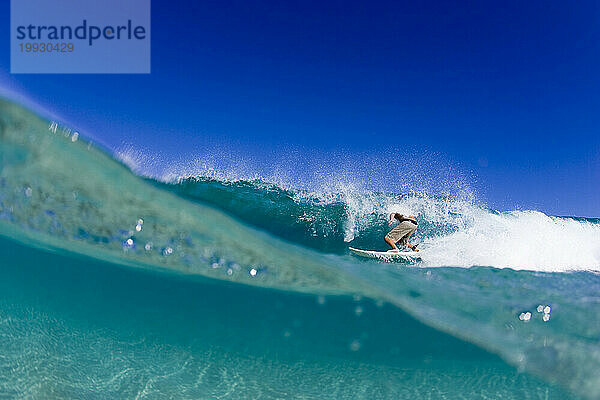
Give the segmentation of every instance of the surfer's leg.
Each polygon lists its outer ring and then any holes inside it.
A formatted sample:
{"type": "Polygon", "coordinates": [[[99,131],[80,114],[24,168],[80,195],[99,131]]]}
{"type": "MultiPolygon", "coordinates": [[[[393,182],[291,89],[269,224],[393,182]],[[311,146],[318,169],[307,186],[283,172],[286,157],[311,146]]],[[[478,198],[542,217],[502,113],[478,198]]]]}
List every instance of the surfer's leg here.
{"type": "Polygon", "coordinates": [[[399,250],[397,246],[396,247],[396,242],[400,239],[401,235],[400,233],[402,228],[400,223],[390,231],[384,238],[387,244],[391,246],[393,248],[392,249],[388,251],[398,252],[399,250]]]}
{"type": "Polygon", "coordinates": [[[384,239],[388,245],[389,245],[393,248],[392,249],[387,251],[391,252],[398,252],[399,250],[395,243],[393,239],[391,239],[387,234],[384,239]]]}
{"type": "Polygon", "coordinates": [[[415,228],[412,232],[410,232],[405,238],[405,245],[414,251],[418,252],[419,250],[416,246],[408,242],[408,240],[412,234],[416,229],[416,225],[415,228]]]}
{"type": "Polygon", "coordinates": [[[411,244],[407,242],[406,245],[408,247],[414,251],[418,252],[419,251],[420,251],[416,246],[411,244]]]}
{"type": "Polygon", "coordinates": [[[409,239],[416,230],[417,226],[411,223],[409,223],[406,234],[400,238],[399,243],[400,245],[405,246],[409,248],[414,251],[419,251],[416,247],[408,242],[409,239]]]}

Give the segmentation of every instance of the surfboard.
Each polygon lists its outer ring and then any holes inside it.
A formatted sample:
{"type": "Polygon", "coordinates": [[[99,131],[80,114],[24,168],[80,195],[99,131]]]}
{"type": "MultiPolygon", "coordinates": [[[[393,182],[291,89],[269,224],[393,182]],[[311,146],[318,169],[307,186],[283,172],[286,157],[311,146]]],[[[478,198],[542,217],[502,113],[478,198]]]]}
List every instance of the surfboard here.
{"type": "Polygon", "coordinates": [[[388,252],[382,252],[366,250],[358,249],[349,246],[349,250],[356,255],[362,257],[381,260],[390,262],[399,261],[413,261],[421,259],[421,253],[414,251],[388,252]]]}

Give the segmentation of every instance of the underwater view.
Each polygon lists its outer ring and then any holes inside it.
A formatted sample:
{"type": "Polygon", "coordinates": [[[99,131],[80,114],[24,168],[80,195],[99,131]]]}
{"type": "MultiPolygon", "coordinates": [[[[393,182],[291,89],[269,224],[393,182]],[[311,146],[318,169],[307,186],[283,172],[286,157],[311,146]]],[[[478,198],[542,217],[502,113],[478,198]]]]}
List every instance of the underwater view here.
{"type": "Polygon", "coordinates": [[[600,399],[600,219],[548,215],[536,210],[495,211],[479,204],[476,200],[423,192],[407,193],[355,189],[313,190],[274,183],[264,179],[228,179],[217,174],[161,177],[141,176],[113,154],[68,127],[61,126],[5,99],[0,104],[0,398],[272,399],[387,399],[391,398],[470,399],[600,399]],[[347,247],[383,250],[389,211],[415,215],[420,225],[412,240],[420,246],[421,259],[389,263],[358,258],[347,247]]]}

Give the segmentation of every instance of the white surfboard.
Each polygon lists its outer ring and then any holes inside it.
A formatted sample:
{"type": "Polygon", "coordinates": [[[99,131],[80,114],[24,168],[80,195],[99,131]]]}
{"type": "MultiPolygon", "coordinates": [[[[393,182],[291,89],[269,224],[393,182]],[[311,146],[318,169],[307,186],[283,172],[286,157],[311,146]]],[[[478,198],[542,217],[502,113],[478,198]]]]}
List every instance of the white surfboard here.
{"type": "Polygon", "coordinates": [[[421,258],[420,252],[412,251],[388,252],[382,252],[366,250],[358,249],[350,247],[349,246],[349,250],[353,252],[357,256],[385,261],[389,262],[400,261],[415,261],[421,258]]]}

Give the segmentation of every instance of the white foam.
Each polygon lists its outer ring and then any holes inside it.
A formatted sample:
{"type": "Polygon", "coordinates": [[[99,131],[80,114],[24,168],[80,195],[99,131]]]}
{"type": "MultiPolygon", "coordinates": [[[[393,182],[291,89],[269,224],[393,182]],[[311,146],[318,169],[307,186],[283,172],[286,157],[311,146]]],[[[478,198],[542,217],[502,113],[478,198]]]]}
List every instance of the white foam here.
{"type": "Polygon", "coordinates": [[[515,211],[497,214],[482,210],[473,212],[470,219],[454,233],[428,239],[424,245],[424,262],[430,266],[443,265],[464,267],[477,266],[489,266],[522,270],[551,271],[600,270],[600,225],[585,221],[580,221],[568,218],[551,217],[537,211],[515,211]]]}
{"type": "Polygon", "coordinates": [[[600,224],[571,218],[552,217],[538,211],[514,211],[499,213],[479,206],[468,195],[460,199],[455,199],[423,195],[416,195],[399,198],[394,196],[350,193],[344,195],[347,206],[346,240],[350,241],[356,237],[373,222],[373,218],[386,218],[390,211],[419,216],[420,224],[415,241],[422,239],[423,259],[424,265],[429,267],[450,266],[462,267],[483,266],[552,272],[583,270],[600,271],[600,224]]]}

